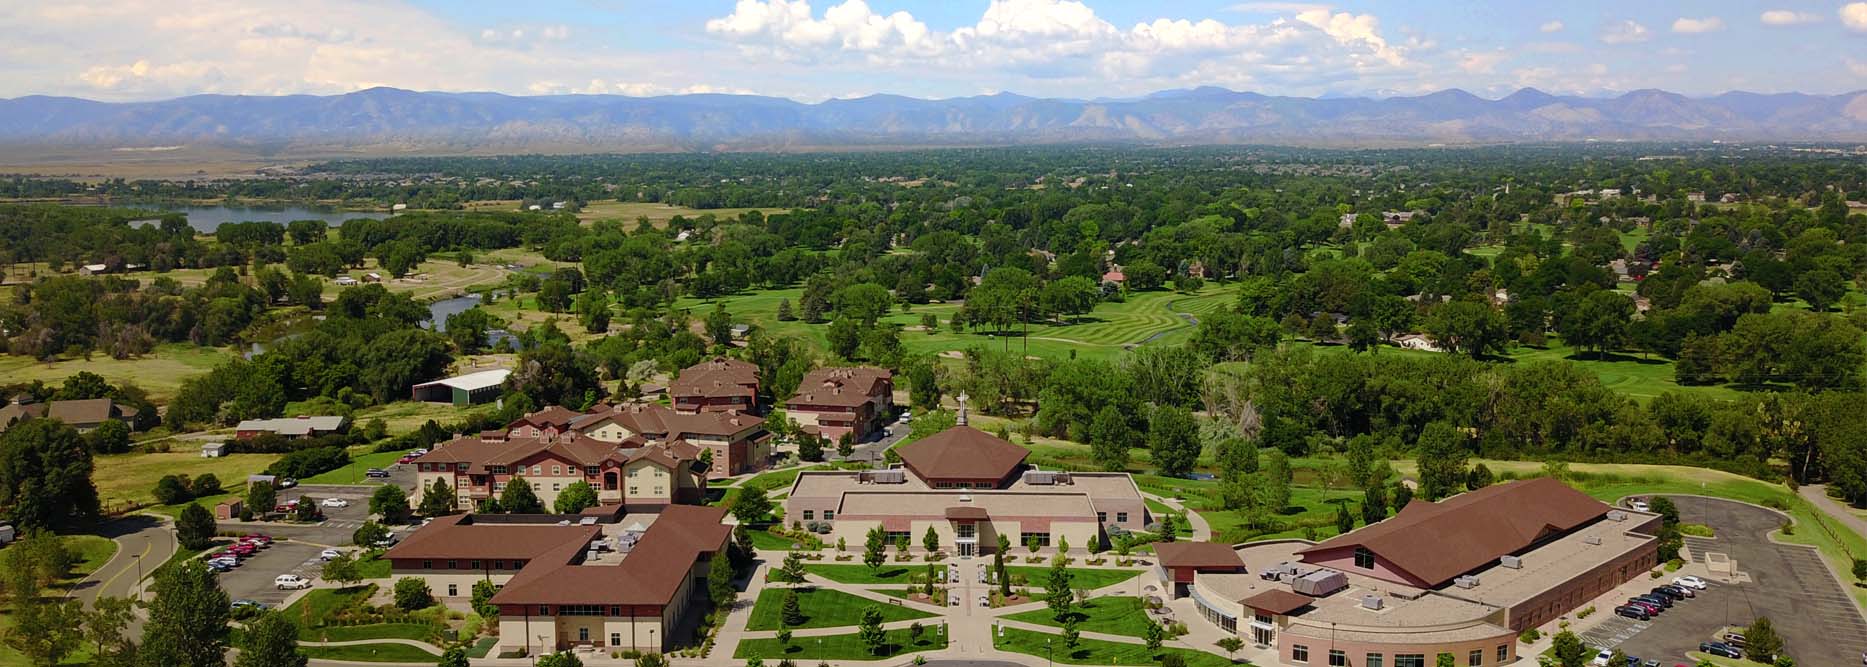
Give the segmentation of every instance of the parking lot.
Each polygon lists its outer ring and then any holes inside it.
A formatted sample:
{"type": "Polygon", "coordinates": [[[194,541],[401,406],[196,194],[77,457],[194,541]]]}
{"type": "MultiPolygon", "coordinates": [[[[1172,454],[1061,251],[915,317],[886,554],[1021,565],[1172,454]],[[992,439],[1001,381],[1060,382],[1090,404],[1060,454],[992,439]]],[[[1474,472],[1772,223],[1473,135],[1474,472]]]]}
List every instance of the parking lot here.
{"type": "Polygon", "coordinates": [[[219,584],[232,600],[251,599],[266,603],[270,607],[277,607],[292,591],[277,590],[273,578],[283,574],[297,574],[309,579],[315,577],[322,568],[317,556],[323,547],[298,542],[278,541],[246,560],[238,567],[218,576],[219,584]]]}
{"type": "Polygon", "coordinates": [[[1785,520],[1780,514],[1751,505],[1714,499],[1675,497],[1683,522],[1708,524],[1716,530],[1716,538],[1687,538],[1694,562],[1702,562],[1705,552],[1724,553],[1734,560],[1739,576],[1731,583],[1711,581],[1709,589],[1644,623],[1618,617],[1608,618],[1583,635],[1591,645],[1606,648],[1618,646],[1628,655],[1660,660],[1666,664],[1685,661],[1685,655],[1725,626],[1746,626],[1759,616],[1767,616],[1786,643],[1786,653],[1804,665],[1859,665],[1867,646],[1867,624],[1813,548],[1772,543],[1765,537],[1785,520]]]}
{"type": "Polygon", "coordinates": [[[308,496],[319,504],[329,498],[341,498],[349,502],[347,507],[337,508],[320,506],[326,517],[320,524],[303,524],[280,522],[227,523],[226,529],[249,533],[261,533],[319,545],[332,546],[348,546],[352,544],[351,537],[355,530],[369,519],[369,497],[377,487],[373,485],[303,485],[279,491],[280,503],[308,496]]]}

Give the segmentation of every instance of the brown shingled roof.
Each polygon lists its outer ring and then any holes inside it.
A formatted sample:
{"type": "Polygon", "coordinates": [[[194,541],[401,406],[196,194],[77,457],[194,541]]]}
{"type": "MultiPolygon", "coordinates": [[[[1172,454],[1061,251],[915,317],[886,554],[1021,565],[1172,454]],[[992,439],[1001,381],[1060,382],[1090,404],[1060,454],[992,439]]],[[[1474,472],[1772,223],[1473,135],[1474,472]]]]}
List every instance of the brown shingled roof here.
{"type": "Polygon", "coordinates": [[[568,564],[580,551],[559,547],[515,575],[491,601],[498,604],[621,604],[668,605],[698,558],[714,556],[724,548],[732,528],[721,523],[726,508],[673,505],[664,508],[634,549],[616,566],[568,564]],[[564,558],[563,564],[555,566],[544,559],[564,558]]]}
{"type": "Polygon", "coordinates": [[[832,367],[813,370],[806,374],[800,383],[797,392],[786,404],[821,405],[844,407],[852,407],[861,405],[888,388],[893,374],[888,370],[866,367],[832,367]]]}
{"type": "Polygon", "coordinates": [[[896,448],[896,452],[907,466],[922,478],[965,479],[1001,479],[1023,462],[1029,452],[1025,449],[969,426],[960,425],[896,448]]]}
{"type": "Polygon", "coordinates": [[[1244,567],[1245,563],[1230,545],[1208,542],[1184,541],[1186,542],[1162,542],[1153,545],[1163,567],[1188,567],[1198,569],[1232,569],[1244,567]]]}
{"type": "Polygon", "coordinates": [[[575,550],[580,550],[600,534],[601,528],[597,526],[543,524],[539,523],[513,524],[475,522],[472,514],[438,517],[390,549],[384,556],[391,559],[422,559],[439,560],[534,559],[547,552],[569,545],[575,550]]]}
{"type": "Polygon", "coordinates": [[[97,398],[80,400],[59,400],[50,402],[46,416],[74,425],[83,425],[98,424],[109,419],[134,417],[136,412],[133,408],[116,406],[110,398],[97,398]]]}
{"type": "Polygon", "coordinates": [[[670,386],[670,393],[677,396],[691,396],[696,395],[709,397],[750,396],[757,394],[754,388],[758,381],[758,367],[748,362],[726,357],[717,357],[682,370],[670,386]]]}
{"type": "Polygon", "coordinates": [[[1281,589],[1272,589],[1256,595],[1241,601],[1242,605],[1253,609],[1267,612],[1273,615],[1287,615],[1291,612],[1313,604],[1311,598],[1289,591],[1281,589]]]}
{"type": "Polygon", "coordinates": [[[1435,587],[1460,575],[1534,545],[1548,537],[1591,523],[1608,513],[1610,507],[1552,478],[1537,478],[1496,485],[1463,494],[1435,503],[1415,499],[1392,518],[1336,537],[1299,552],[1308,554],[1350,546],[1363,546],[1393,566],[1435,587]]]}
{"type": "Polygon", "coordinates": [[[528,414],[513,422],[509,427],[522,423],[528,423],[538,427],[549,426],[556,426],[562,429],[583,414],[561,406],[554,405],[528,414]]]}

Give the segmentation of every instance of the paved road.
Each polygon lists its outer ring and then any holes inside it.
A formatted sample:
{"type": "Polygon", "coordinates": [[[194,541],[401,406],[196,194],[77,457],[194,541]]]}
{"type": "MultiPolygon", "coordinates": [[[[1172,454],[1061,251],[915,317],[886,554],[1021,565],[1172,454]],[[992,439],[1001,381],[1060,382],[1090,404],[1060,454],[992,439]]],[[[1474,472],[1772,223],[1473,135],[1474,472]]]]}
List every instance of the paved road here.
{"type": "Polygon", "coordinates": [[[1714,584],[1695,599],[1680,602],[1629,637],[1621,647],[1630,655],[1666,660],[1679,660],[1723,626],[1744,626],[1759,616],[1768,616],[1787,644],[1787,653],[1803,665],[1858,665],[1867,646],[1867,625],[1849,597],[1813,548],[1773,543],[1766,537],[1786,520],[1776,512],[1743,503],[1695,497],[1675,497],[1683,522],[1707,524],[1717,530],[1715,539],[1689,539],[1689,546],[1694,552],[1713,551],[1730,555],[1741,575],[1733,584],[1714,584]]]}
{"type": "Polygon", "coordinates": [[[1828,495],[1826,485],[1805,485],[1798,488],[1799,494],[1837,523],[1846,528],[1867,537],[1867,520],[1862,517],[1828,495]]]}
{"type": "Polygon", "coordinates": [[[72,595],[87,605],[100,596],[126,597],[130,595],[141,575],[146,574],[169,559],[177,548],[173,532],[157,518],[145,515],[136,515],[105,523],[98,534],[113,539],[118,547],[114,556],[95,572],[73,588],[72,595]]]}
{"type": "Polygon", "coordinates": [[[217,577],[219,584],[232,600],[251,599],[265,603],[270,607],[277,607],[290,595],[291,591],[279,590],[274,583],[274,578],[286,573],[296,574],[314,580],[322,568],[317,556],[323,548],[302,543],[280,541],[242,562],[240,566],[217,577]]]}
{"type": "Polygon", "coordinates": [[[891,422],[884,427],[879,437],[868,440],[855,446],[851,456],[846,459],[836,456],[834,460],[840,460],[879,462],[883,460],[884,452],[909,434],[911,430],[908,424],[891,422]]]}

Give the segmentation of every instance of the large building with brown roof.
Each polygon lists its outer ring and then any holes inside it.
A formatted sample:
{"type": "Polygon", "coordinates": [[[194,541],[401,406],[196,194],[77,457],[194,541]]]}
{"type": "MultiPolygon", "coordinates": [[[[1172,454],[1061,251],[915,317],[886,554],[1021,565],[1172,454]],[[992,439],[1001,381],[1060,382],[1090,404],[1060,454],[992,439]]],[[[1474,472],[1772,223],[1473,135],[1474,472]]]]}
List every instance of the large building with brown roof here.
{"type": "Polygon", "coordinates": [[[724,357],[716,357],[683,369],[668,388],[675,410],[683,412],[729,412],[758,413],[759,368],[750,362],[724,357]]]}
{"type": "Polygon", "coordinates": [[[1001,536],[1018,547],[1035,541],[1041,549],[1064,543],[1081,550],[1115,532],[1144,530],[1150,522],[1149,512],[1131,476],[1121,473],[1077,473],[1038,470],[1024,464],[1028,450],[970,427],[962,425],[897,448],[903,465],[886,470],[801,472],[785,500],[785,516],[833,541],[838,537],[857,543],[878,526],[893,540],[908,535],[914,544],[931,528],[942,544],[960,557],[994,552],[1001,536]]]}
{"type": "Polygon", "coordinates": [[[87,433],[110,420],[118,420],[134,428],[138,412],[134,407],[119,404],[108,398],[73,400],[57,400],[46,403],[34,403],[24,398],[16,397],[0,408],[0,433],[4,431],[13,424],[24,419],[42,417],[60,420],[73,427],[81,433],[87,433]]]}
{"type": "Polygon", "coordinates": [[[732,530],[721,522],[726,512],[721,508],[671,505],[653,514],[591,514],[579,517],[487,515],[458,515],[438,518],[387,552],[394,576],[422,577],[436,593],[453,598],[468,598],[475,583],[488,580],[501,589],[490,601],[500,608],[498,654],[539,654],[587,647],[600,651],[666,651],[692,610],[703,607],[711,558],[723,557],[732,530]]]}
{"type": "Polygon", "coordinates": [[[1246,573],[1197,572],[1186,591],[1206,621],[1261,646],[1275,646],[1285,664],[1431,665],[1440,654],[1452,654],[1459,665],[1507,665],[1516,660],[1516,636],[1525,629],[1542,626],[1657,567],[1658,515],[1611,508],[1551,478],[1498,484],[1434,503],[1416,499],[1390,519],[1315,544],[1301,539],[1251,543],[1235,548],[1246,573]]]}
{"type": "Polygon", "coordinates": [[[813,370],[804,376],[797,391],[785,404],[785,414],[802,429],[836,442],[846,435],[859,442],[884,425],[894,409],[892,373],[885,369],[862,367],[833,367],[813,370]]]}

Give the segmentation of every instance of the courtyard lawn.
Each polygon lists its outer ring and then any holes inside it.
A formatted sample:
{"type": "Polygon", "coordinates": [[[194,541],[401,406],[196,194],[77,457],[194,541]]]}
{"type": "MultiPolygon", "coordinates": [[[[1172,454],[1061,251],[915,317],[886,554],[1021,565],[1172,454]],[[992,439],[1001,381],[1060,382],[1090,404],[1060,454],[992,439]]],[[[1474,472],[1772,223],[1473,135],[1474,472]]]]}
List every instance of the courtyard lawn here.
{"type": "Polygon", "coordinates": [[[403,663],[431,664],[437,660],[437,656],[417,647],[401,644],[385,642],[381,643],[341,646],[302,646],[301,651],[308,657],[314,660],[326,660],[358,662],[403,663]]]}
{"type": "Polygon", "coordinates": [[[1004,638],[995,640],[996,648],[1053,660],[1064,664],[1153,666],[1159,663],[1158,655],[1175,654],[1181,656],[1188,667],[1224,667],[1234,664],[1230,659],[1212,653],[1167,647],[1151,653],[1143,643],[1127,643],[1081,638],[1077,647],[1073,649],[1066,647],[1061,635],[1007,627],[1003,629],[1004,638]]]}
{"type": "Polygon", "coordinates": [[[74,584],[103,566],[117,551],[117,544],[111,539],[95,535],[69,535],[61,538],[64,545],[74,556],[71,572],[62,581],[67,584],[74,584]]]}
{"type": "MultiPolygon", "coordinates": [[[[839,583],[852,584],[908,584],[910,573],[917,571],[915,567],[890,563],[886,563],[874,570],[863,564],[806,564],[804,570],[839,583]]],[[[924,571],[923,564],[920,569],[924,571]]]]}
{"type": "MultiPolygon", "coordinates": [[[[1092,590],[1124,582],[1139,575],[1142,571],[1099,568],[1078,568],[1072,567],[1066,569],[1071,575],[1072,588],[1080,590],[1092,590]]],[[[1048,580],[1050,568],[1035,566],[1015,566],[1007,565],[1006,569],[1012,576],[1023,575],[1027,580],[1027,587],[1042,587],[1048,580]]]]}
{"type": "MultiPolygon", "coordinates": [[[[1138,637],[1143,636],[1148,620],[1141,598],[1126,596],[1106,596],[1091,598],[1071,612],[1080,620],[1079,629],[1083,631],[1138,637]]],[[[1055,627],[1062,627],[1047,608],[1011,614],[1005,619],[1055,627]]]]}
{"type": "MultiPolygon", "coordinates": [[[[390,435],[416,431],[426,422],[432,420],[440,424],[458,423],[469,416],[489,412],[497,408],[491,403],[460,408],[444,403],[427,403],[405,400],[381,405],[371,406],[352,413],[353,424],[359,428],[373,419],[383,419],[390,435]]],[[[470,368],[462,368],[460,372],[475,372],[470,368]]],[[[477,370],[487,370],[483,367],[477,370]]]]}
{"type": "Polygon", "coordinates": [[[760,658],[766,660],[837,660],[858,661],[879,660],[909,653],[941,650],[947,647],[947,637],[937,628],[930,626],[925,628],[919,640],[910,640],[907,628],[885,631],[885,647],[879,654],[870,652],[857,633],[793,638],[788,648],[773,638],[743,639],[733,657],[737,659],[760,658]]]}
{"type": "Polygon", "coordinates": [[[0,376],[11,382],[30,382],[38,379],[50,385],[60,385],[66,377],[82,371],[90,371],[103,377],[112,384],[131,383],[147,391],[152,401],[162,405],[173,398],[183,380],[205,372],[234,355],[225,349],[199,346],[191,344],[162,344],[149,354],[134,358],[119,360],[104,354],[94,354],[88,359],[81,357],[44,362],[26,356],[0,355],[0,376]]]}
{"type": "MultiPolygon", "coordinates": [[[[368,444],[350,448],[351,463],[343,467],[315,475],[299,481],[304,484],[359,485],[367,483],[368,479],[365,474],[369,468],[387,469],[396,465],[396,461],[406,453],[401,451],[381,452],[373,452],[368,444]]],[[[418,490],[414,497],[421,497],[418,490]]],[[[281,493],[290,493],[289,489],[281,493]]]]}
{"type": "Polygon", "coordinates": [[[172,441],[187,444],[187,449],[162,453],[134,453],[101,455],[95,456],[95,469],[92,476],[100,497],[108,506],[129,503],[153,504],[154,500],[153,490],[157,481],[166,474],[184,474],[197,478],[205,474],[215,474],[224,489],[235,490],[243,488],[248,476],[259,473],[280,458],[281,454],[232,454],[216,458],[201,458],[197,444],[187,441],[172,441]]]}
{"type": "Polygon", "coordinates": [[[840,591],[805,586],[793,589],[769,587],[762,590],[748,620],[747,629],[754,631],[781,629],[782,623],[782,605],[787,590],[796,590],[805,621],[792,628],[801,629],[858,625],[865,610],[875,608],[881,611],[884,623],[931,618],[933,614],[866,598],[840,591]]]}

